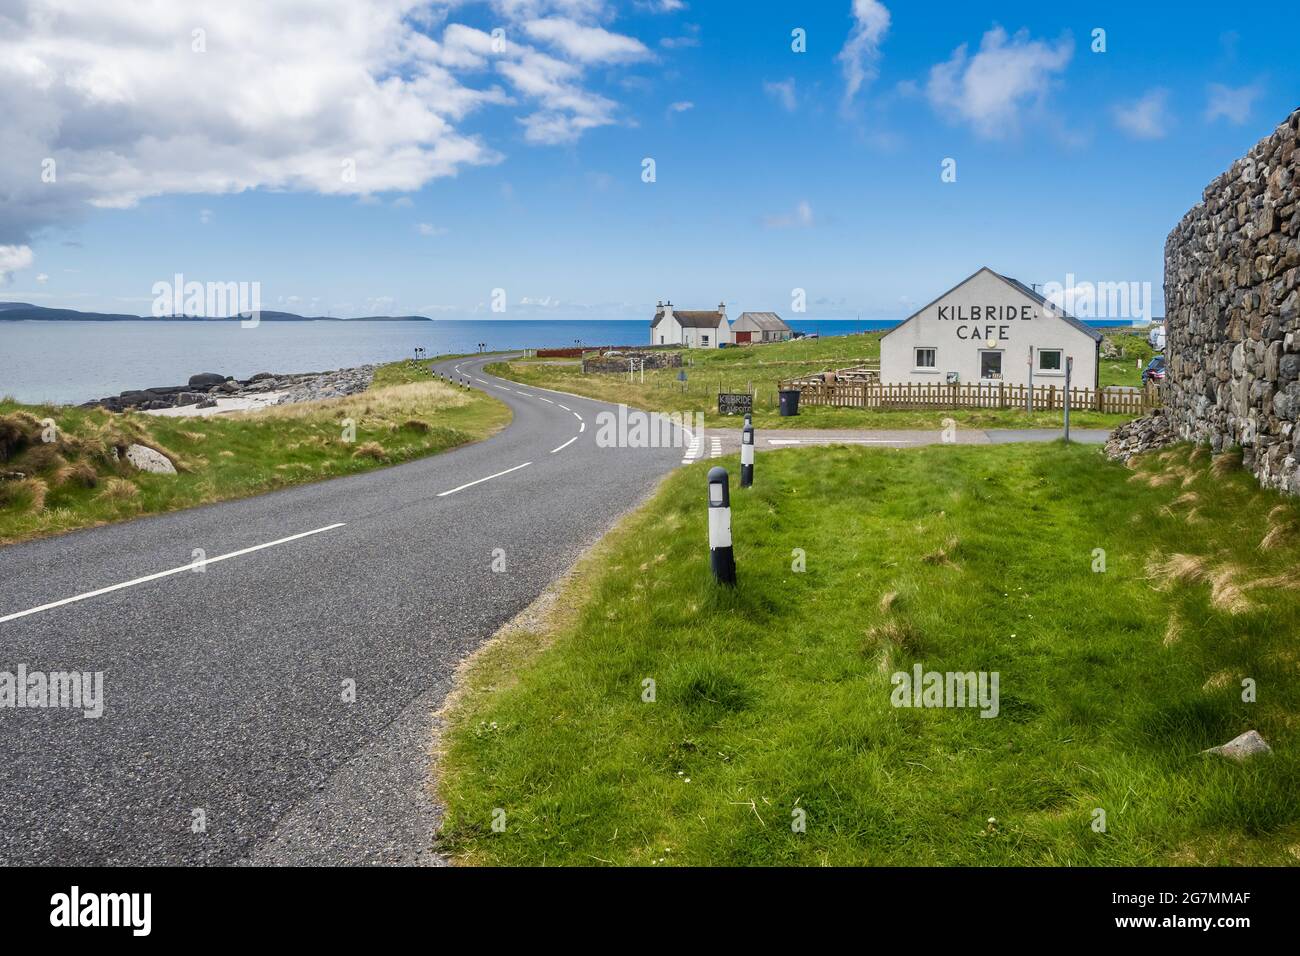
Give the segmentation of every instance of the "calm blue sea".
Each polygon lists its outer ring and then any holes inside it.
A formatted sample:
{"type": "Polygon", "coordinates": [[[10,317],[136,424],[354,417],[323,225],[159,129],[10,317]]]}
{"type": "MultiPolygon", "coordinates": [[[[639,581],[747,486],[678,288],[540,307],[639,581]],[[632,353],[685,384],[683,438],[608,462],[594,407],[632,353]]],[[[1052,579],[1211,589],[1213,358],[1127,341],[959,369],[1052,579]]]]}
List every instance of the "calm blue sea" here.
{"type": "MultiPolygon", "coordinates": [[[[399,359],[411,355],[418,345],[429,355],[475,352],[481,342],[490,350],[548,347],[649,344],[648,321],[433,320],[426,322],[265,322],[249,330],[236,323],[164,322],[0,322],[0,396],[11,396],[23,402],[78,403],[134,389],[185,383],[192,374],[209,371],[244,379],[262,370],[277,373],[320,371],[399,359]]],[[[896,322],[804,319],[789,322],[795,330],[831,335],[887,328],[896,322]]]]}

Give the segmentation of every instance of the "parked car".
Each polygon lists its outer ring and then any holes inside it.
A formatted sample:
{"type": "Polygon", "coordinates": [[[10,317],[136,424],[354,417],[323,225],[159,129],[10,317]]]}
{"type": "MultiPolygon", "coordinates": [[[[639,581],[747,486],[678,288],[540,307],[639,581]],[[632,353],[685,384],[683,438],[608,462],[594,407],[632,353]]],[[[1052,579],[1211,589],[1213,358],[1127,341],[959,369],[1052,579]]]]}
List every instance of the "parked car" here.
{"type": "Polygon", "coordinates": [[[1141,381],[1144,386],[1153,381],[1157,383],[1162,383],[1166,377],[1166,363],[1164,355],[1155,355],[1142,372],[1141,381]]]}

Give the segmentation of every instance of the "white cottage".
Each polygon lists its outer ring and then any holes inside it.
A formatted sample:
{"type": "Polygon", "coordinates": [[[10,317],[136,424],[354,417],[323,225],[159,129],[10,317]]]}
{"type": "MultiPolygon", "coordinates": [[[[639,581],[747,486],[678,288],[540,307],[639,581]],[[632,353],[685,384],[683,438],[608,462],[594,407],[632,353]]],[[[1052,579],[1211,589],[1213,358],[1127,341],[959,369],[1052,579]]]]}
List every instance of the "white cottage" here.
{"type": "Polygon", "coordinates": [[[720,303],[716,311],[676,311],[670,302],[661,302],[650,325],[652,345],[682,345],[693,348],[715,348],[732,341],[724,303],[720,303]]]}
{"type": "Polygon", "coordinates": [[[881,338],[881,381],[886,384],[944,383],[1029,385],[1031,359],[1034,386],[1064,385],[1066,358],[1073,358],[1072,386],[1084,388],[1097,388],[1101,334],[1065,312],[1026,285],[985,267],[936,299],[881,338]]]}

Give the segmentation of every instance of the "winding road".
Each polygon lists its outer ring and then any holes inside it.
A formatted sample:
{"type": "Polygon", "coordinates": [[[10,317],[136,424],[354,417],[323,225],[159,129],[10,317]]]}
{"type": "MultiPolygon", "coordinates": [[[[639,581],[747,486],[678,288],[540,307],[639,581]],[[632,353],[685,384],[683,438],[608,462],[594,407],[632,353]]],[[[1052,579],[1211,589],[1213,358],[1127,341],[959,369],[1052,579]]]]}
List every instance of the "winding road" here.
{"type": "MultiPolygon", "coordinates": [[[[673,466],[738,450],[738,429],[690,434],[676,448],[598,448],[597,415],[616,406],[500,380],[482,369],[500,356],[439,360],[434,368],[500,399],[514,410],[511,425],[485,441],[408,464],[0,549],[0,672],[103,672],[104,709],[98,720],[67,709],[0,709],[0,864],[281,864],[440,863],[431,848],[438,820],[428,789],[431,726],[461,660],[551,584],[621,514],[641,501],[673,466]]],[[[762,450],[839,440],[902,447],[939,441],[939,433],[788,432],[765,435],[762,450]]],[[[960,443],[998,441],[994,433],[962,432],[960,443]]],[[[1051,440],[1049,432],[1013,434],[1020,440],[1051,440]]]]}
{"type": "Polygon", "coordinates": [[[500,356],[441,361],[435,367],[495,396],[513,408],[512,424],[487,441],[391,468],[0,549],[0,670],[103,672],[104,713],[98,720],[62,709],[0,710],[0,864],[438,863],[429,850],[437,819],[426,788],[431,718],[449,690],[456,664],[567,569],[579,553],[683,459],[683,449],[598,448],[595,416],[610,405],[504,382],[481,370],[500,356]],[[503,550],[505,571],[493,571],[494,548],[503,550]],[[207,557],[202,571],[193,569],[196,548],[207,557]]]}

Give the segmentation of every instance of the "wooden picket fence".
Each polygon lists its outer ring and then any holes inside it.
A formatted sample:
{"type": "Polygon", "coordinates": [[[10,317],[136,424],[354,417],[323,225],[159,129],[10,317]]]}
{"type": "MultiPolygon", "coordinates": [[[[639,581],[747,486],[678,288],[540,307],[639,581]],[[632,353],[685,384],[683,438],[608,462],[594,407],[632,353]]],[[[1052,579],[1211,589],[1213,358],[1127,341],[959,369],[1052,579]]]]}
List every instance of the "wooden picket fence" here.
{"type": "MultiPolygon", "coordinates": [[[[988,384],[888,384],[862,382],[810,382],[805,380],[783,384],[781,388],[794,388],[800,391],[800,404],[838,407],[891,409],[944,408],[1022,409],[1027,407],[1029,389],[1026,385],[988,384]]],[[[1158,391],[1153,385],[1142,389],[1111,387],[1098,389],[1070,388],[1071,409],[1140,416],[1161,404],[1158,391]]],[[[1055,385],[1033,387],[1033,410],[1059,410],[1064,408],[1065,390],[1055,385]]]]}

